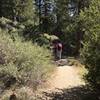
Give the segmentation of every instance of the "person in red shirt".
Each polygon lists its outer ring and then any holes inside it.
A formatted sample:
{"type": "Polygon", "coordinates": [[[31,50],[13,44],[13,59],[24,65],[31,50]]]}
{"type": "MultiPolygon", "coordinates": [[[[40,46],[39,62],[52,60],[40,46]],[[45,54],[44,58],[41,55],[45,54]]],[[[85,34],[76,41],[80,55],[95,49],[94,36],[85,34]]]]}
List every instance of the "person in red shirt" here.
{"type": "Polygon", "coordinates": [[[60,60],[62,55],[62,42],[61,44],[60,40],[57,40],[53,41],[52,45],[53,43],[53,48],[52,48],[55,59],[56,60],[60,60]]]}
{"type": "Polygon", "coordinates": [[[58,42],[57,45],[56,52],[58,61],[59,60],[60,60],[62,56],[62,43],[58,42]]]}

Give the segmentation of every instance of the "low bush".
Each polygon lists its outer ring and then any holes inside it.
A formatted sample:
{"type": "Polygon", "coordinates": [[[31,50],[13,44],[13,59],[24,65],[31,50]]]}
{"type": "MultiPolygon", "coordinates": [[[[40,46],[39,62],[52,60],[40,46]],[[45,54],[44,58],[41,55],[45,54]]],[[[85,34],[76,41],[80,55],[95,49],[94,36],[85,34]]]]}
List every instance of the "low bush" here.
{"type": "Polygon", "coordinates": [[[52,66],[51,61],[52,57],[50,51],[43,47],[41,47],[35,44],[33,44],[30,42],[28,42],[22,41],[22,39],[18,37],[16,38],[15,36],[15,41],[12,40],[10,35],[5,32],[4,33],[1,29],[0,34],[0,80],[3,86],[6,87],[10,87],[16,84],[19,85],[26,85],[32,87],[34,89],[46,79],[50,72],[52,72],[54,67],[52,66]]]}

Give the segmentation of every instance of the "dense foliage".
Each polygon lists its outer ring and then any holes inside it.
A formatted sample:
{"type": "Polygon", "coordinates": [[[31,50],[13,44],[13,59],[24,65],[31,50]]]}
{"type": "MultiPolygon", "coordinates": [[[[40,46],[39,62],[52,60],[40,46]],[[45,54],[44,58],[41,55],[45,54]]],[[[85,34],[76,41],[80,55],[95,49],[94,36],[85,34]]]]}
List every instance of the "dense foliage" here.
{"type": "Polygon", "coordinates": [[[46,47],[41,47],[35,44],[34,45],[30,42],[25,42],[24,39],[18,36],[16,32],[15,35],[14,34],[12,39],[12,35],[0,28],[0,87],[1,89],[5,89],[9,87],[14,86],[16,87],[17,85],[24,86],[28,86],[36,89],[36,87],[44,81],[47,77],[52,70],[53,72],[53,67],[51,63],[51,59],[52,59],[50,51],[45,48],[46,47]]]}
{"type": "Polygon", "coordinates": [[[81,56],[88,71],[88,72],[85,76],[86,81],[92,86],[100,89],[100,0],[0,0],[0,88],[4,89],[8,87],[20,85],[21,86],[31,86],[35,88],[42,82],[53,69],[53,67],[51,63],[52,55],[51,57],[51,52],[48,50],[52,47],[51,46],[52,41],[57,39],[61,40],[61,41],[63,45],[63,50],[64,56],[79,56],[80,54],[79,50],[81,49],[81,56]]]}
{"type": "Polygon", "coordinates": [[[34,8],[33,1],[34,0],[23,0],[25,1],[21,0],[1,0],[0,3],[0,17],[2,17],[2,16],[13,20],[16,21],[16,20],[22,22],[24,22],[28,20],[32,20],[34,16],[34,11],[33,6],[34,8]]]}
{"type": "Polygon", "coordinates": [[[81,54],[86,65],[87,71],[88,69],[88,74],[86,75],[86,79],[91,85],[92,86],[97,88],[100,89],[100,0],[92,0],[90,5],[88,9],[85,9],[85,10],[81,12],[80,17],[81,22],[82,20],[83,29],[85,33],[84,38],[83,44],[83,48],[81,52],[81,54]]]}

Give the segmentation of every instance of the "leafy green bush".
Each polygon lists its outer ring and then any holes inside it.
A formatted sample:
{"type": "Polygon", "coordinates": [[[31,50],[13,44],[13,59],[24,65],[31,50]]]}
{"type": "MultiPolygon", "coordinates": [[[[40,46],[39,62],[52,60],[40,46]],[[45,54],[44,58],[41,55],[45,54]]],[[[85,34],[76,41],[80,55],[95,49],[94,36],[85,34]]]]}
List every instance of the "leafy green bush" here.
{"type": "Polygon", "coordinates": [[[92,0],[90,5],[89,9],[85,9],[84,12],[81,12],[80,19],[82,20],[83,24],[83,29],[85,33],[84,37],[83,46],[84,46],[82,50],[81,49],[81,54],[86,66],[87,70],[88,70],[88,74],[85,75],[86,79],[90,84],[93,87],[100,89],[100,9],[99,11],[100,5],[100,0],[92,0]]]}
{"type": "MultiPolygon", "coordinates": [[[[8,91],[5,91],[7,92],[3,94],[2,98],[0,98],[0,99],[5,100],[9,100],[11,96],[11,95],[15,95],[16,99],[19,100],[37,100],[36,97],[36,93],[33,92],[31,88],[25,87],[23,87],[19,89],[16,89],[16,91],[10,91],[12,90],[8,91]]],[[[14,98],[13,100],[15,100],[14,98]]]]}
{"type": "Polygon", "coordinates": [[[0,80],[5,87],[9,87],[15,84],[26,85],[30,86],[36,89],[37,86],[43,82],[43,79],[44,81],[52,70],[53,72],[53,67],[51,63],[51,58],[52,60],[51,54],[47,49],[39,46],[30,42],[22,42],[22,38],[21,40],[18,36],[17,39],[15,36],[15,41],[12,40],[10,35],[5,32],[1,31],[0,34],[0,80]]]}
{"type": "Polygon", "coordinates": [[[43,46],[43,45],[47,47],[48,48],[50,48],[51,43],[55,40],[60,38],[58,38],[58,37],[54,35],[49,35],[48,33],[44,33],[40,35],[32,41],[34,41],[35,42],[39,44],[37,45],[43,46]]]}

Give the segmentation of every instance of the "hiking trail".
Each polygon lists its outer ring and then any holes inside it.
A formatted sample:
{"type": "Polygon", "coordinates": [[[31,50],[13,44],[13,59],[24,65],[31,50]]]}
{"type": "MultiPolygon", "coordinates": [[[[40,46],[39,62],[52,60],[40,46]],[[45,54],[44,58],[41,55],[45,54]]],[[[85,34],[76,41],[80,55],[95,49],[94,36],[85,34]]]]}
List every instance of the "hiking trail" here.
{"type": "Polygon", "coordinates": [[[85,84],[83,80],[82,79],[82,78],[79,74],[79,68],[72,66],[61,66],[57,67],[57,68],[55,73],[49,81],[48,84],[49,84],[49,89],[47,86],[47,89],[53,90],[58,89],[70,88],[78,86],[83,85],[85,84]]]}
{"type": "MultiPolygon", "coordinates": [[[[50,79],[49,81],[48,79],[47,87],[39,91],[42,91],[39,93],[43,95],[40,96],[40,94],[37,100],[75,100],[73,99],[58,99],[60,98],[55,99],[54,96],[55,93],[60,94],[58,93],[62,93],[62,90],[65,89],[71,89],[75,87],[85,86],[85,83],[82,79],[81,75],[79,73],[80,68],[74,66],[70,66],[64,65],[66,66],[59,66],[57,67],[55,72],[54,74],[50,79]],[[49,96],[52,95],[53,95],[53,96],[49,96]]],[[[71,95],[69,94],[68,94],[69,96],[71,95]]]]}

